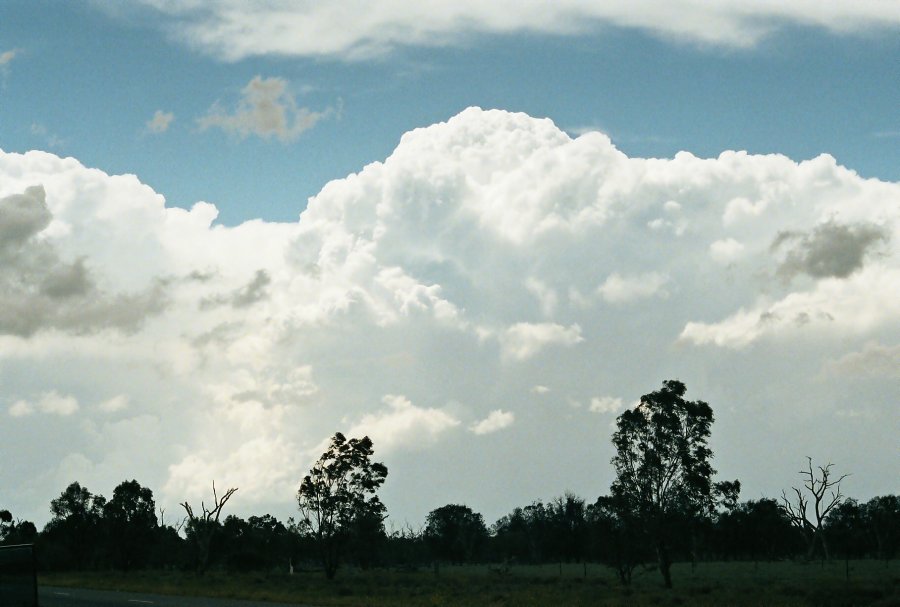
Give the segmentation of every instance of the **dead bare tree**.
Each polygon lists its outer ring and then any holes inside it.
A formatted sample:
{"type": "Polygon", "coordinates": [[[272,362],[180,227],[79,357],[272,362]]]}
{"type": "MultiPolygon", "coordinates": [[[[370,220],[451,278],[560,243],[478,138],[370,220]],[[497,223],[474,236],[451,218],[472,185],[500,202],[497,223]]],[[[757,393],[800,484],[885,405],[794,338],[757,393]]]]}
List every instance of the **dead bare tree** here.
{"type": "Polygon", "coordinates": [[[792,501],[783,489],[781,508],[793,525],[800,530],[807,542],[808,547],[807,558],[813,558],[817,545],[821,547],[825,560],[830,559],[829,550],[823,527],[823,521],[831,510],[845,500],[840,490],[840,483],[850,474],[845,474],[833,480],[831,469],[833,464],[829,463],[824,466],[813,466],[811,458],[807,456],[808,468],[799,472],[804,481],[805,492],[797,487],[791,487],[797,501],[792,501]]]}
{"type": "Polygon", "coordinates": [[[205,502],[201,501],[201,511],[200,515],[195,515],[193,509],[187,501],[180,504],[185,510],[187,514],[187,521],[186,534],[193,542],[197,549],[197,569],[200,574],[204,573],[209,565],[210,549],[213,538],[219,526],[219,520],[221,512],[225,504],[239,488],[229,488],[221,498],[217,494],[214,480],[212,484],[214,498],[212,508],[206,507],[205,502]]]}

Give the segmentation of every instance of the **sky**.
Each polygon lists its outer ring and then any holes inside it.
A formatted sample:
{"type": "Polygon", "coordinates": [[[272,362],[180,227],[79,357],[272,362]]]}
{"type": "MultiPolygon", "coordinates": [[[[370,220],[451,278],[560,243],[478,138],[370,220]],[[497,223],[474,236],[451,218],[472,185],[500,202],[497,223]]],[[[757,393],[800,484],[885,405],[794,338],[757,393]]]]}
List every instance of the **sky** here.
{"type": "Polygon", "coordinates": [[[615,417],[669,378],[685,382],[688,398],[709,401],[717,418],[710,438],[720,479],[741,479],[743,500],[775,496],[798,482],[807,458],[845,474],[843,493],[861,499],[900,491],[900,244],[900,9],[885,0],[697,3],[684,0],[516,2],[341,0],[330,2],[200,0],[8,0],[0,10],[0,507],[43,525],[52,500],[73,480],[108,497],[117,483],[134,478],[150,488],[171,522],[183,501],[210,500],[212,484],[240,488],[227,507],[236,515],[297,516],[296,489],[333,432],[369,437],[390,474],[380,493],[394,527],[421,526],[430,509],[463,502],[492,522],[515,508],[572,491],[592,501],[609,490],[615,417]]]}

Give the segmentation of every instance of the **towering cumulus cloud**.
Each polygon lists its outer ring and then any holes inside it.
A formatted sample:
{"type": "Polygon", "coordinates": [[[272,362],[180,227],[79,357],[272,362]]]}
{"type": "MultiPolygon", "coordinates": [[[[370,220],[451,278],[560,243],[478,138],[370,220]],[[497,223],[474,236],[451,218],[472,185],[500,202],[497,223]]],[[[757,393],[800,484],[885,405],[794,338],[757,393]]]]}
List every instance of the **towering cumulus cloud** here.
{"type": "MultiPolygon", "coordinates": [[[[22,485],[23,509],[43,510],[46,499],[74,478],[100,490],[131,476],[159,489],[162,502],[172,504],[203,492],[213,478],[240,488],[244,501],[289,513],[296,484],[326,438],[336,430],[373,434],[378,452],[399,468],[394,495],[421,494],[450,481],[475,493],[483,471],[454,472],[453,462],[476,453],[486,461],[485,476],[509,454],[527,460],[574,443],[571,434],[592,423],[595,443],[607,443],[609,423],[619,406],[597,404],[597,394],[617,394],[630,401],[657,385],[663,373],[702,378],[713,400],[718,388],[731,399],[722,414],[725,438],[768,432],[772,441],[795,411],[835,413],[844,405],[825,388],[838,374],[844,382],[865,356],[896,359],[900,337],[900,184],[861,178],[826,155],[799,163],[782,156],[727,152],[707,160],[683,152],[670,159],[629,158],[598,132],[571,138],[545,118],[471,108],[446,122],[407,133],[390,157],[327,185],[310,201],[295,224],[249,221],[233,228],[215,225],[216,209],[201,201],[189,210],[165,207],[163,198],[132,176],[113,176],[46,153],[0,153],[0,401],[5,417],[0,438],[34,468],[3,469],[4,483],[22,485]],[[771,367],[776,354],[790,349],[794,371],[771,367]],[[762,427],[757,408],[775,402],[762,427]],[[764,401],[750,388],[768,385],[764,401]],[[47,441],[56,432],[66,432],[66,441],[47,441]]],[[[873,397],[868,404],[874,425],[890,404],[873,397]]],[[[896,374],[881,373],[866,381],[892,381],[896,374]]],[[[734,470],[751,485],[753,471],[734,470]]],[[[591,475],[598,492],[609,482],[591,475]]]]}

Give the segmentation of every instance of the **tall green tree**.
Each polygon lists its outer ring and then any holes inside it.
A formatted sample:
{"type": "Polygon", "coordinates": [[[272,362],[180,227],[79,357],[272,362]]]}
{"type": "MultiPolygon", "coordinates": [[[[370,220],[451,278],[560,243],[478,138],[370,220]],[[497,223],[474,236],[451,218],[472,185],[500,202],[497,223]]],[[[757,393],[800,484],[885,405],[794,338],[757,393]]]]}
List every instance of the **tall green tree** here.
{"type": "Polygon", "coordinates": [[[135,480],[121,482],[114,490],[112,498],[105,505],[103,509],[104,522],[108,535],[108,540],[114,565],[118,568],[126,570],[143,565],[151,552],[158,525],[156,514],[156,508],[152,490],[142,486],[135,480]]]}
{"type": "Polygon", "coordinates": [[[893,557],[900,548],[900,496],[894,495],[886,495],[872,498],[864,506],[867,526],[875,541],[877,557],[886,561],[893,557]]]}
{"type": "Polygon", "coordinates": [[[630,585],[633,571],[641,564],[646,562],[646,539],[640,527],[625,509],[618,504],[616,498],[609,496],[599,496],[595,503],[588,506],[586,513],[586,518],[589,531],[589,542],[593,558],[615,569],[621,583],[626,586],[630,585]]]}
{"type": "Polygon", "coordinates": [[[46,526],[45,532],[54,544],[60,547],[63,552],[60,565],[81,569],[85,566],[98,545],[99,529],[106,501],[102,495],[95,495],[77,482],[72,482],[59,497],[51,501],[50,508],[53,517],[46,526]]]}
{"type": "Polygon", "coordinates": [[[713,454],[707,443],[714,418],[710,405],[703,401],[689,401],[684,398],[686,386],[678,380],[665,380],[661,389],[642,396],[639,404],[617,417],[617,428],[612,438],[617,455],[611,460],[617,475],[610,489],[615,505],[622,509],[621,515],[637,522],[654,544],[660,571],[666,588],[672,586],[671,572],[673,532],[678,521],[688,517],[709,517],[720,503],[734,505],[740,486],[738,481],[719,483],[712,482],[715,471],[711,464],[713,454]]]}
{"type": "Polygon", "coordinates": [[[488,536],[487,530],[481,514],[475,512],[466,505],[450,504],[431,511],[428,515],[423,535],[433,554],[436,558],[449,561],[458,564],[468,562],[476,556],[477,552],[488,536]]]}
{"type": "Polygon", "coordinates": [[[768,498],[741,502],[733,509],[719,516],[715,525],[715,542],[717,552],[720,558],[743,558],[771,560],[787,558],[797,554],[803,539],[780,507],[776,500],[768,498]]]}
{"type": "Polygon", "coordinates": [[[563,496],[553,499],[548,506],[550,521],[554,543],[553,550],[557,559],[569,562],[574,561],[579,562],[583,559],[588,539],[586,529],[586,505],[583,499],[570,492],[566,492],[563,496]]]}
{"type": "Polygon", "coordinates": [[[314,540],[319,550],[320,557],[327,579],[334,579],[346,545],[356,527],[365,520],[365,528],[370,529],[373,521],[378,521],[383,533],[383,521],[386,516],[386,508],[375,493],[385,481],[388,471],[384,464],[372,461],[373,445],[369,437],[347,439],[342,433],[336,433],[332,438],[329,446],[304,478],[297,495],[301,526],[314,540]]]}

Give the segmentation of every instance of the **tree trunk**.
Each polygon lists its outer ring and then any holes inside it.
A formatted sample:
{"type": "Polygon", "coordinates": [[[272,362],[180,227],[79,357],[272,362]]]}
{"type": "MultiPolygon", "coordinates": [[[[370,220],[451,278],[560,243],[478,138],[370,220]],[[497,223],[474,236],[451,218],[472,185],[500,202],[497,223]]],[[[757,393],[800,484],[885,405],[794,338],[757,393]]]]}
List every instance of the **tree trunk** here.
{"type": "Polygon", "coordinates": [[[820,539],[820,541],[823,551],[825,560],[830,561],[830,553],[829,548],[825,534],[824,530],[820,529],[818,534],[820,539]]]}
{"type": "Polygon", "coordinates": [[[327,542],[322,548],[322,558],[323,568],[327,579],[332,581],[335,577],[339,562],[337,547],[327,542]]]}
{"type": "Polygon", "coordinates": [[[671,560],[666,545],[661,542],[657,544],[657,552],[659,568],[663,577],[665,588],[672,589],[671,570],[670,572],[671,564],[671,560]]]}

